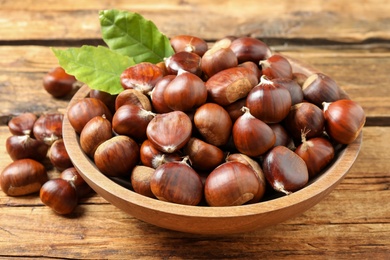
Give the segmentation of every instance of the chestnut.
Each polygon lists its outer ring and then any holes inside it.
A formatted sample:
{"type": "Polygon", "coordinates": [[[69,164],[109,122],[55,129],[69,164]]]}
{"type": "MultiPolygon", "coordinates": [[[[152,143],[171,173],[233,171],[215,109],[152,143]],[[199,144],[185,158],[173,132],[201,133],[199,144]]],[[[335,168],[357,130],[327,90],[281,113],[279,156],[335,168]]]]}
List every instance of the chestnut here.
{"type": "Polygon", "coordinates": [[[232,133],[234,144],[238,151],[246,155],[254,157],[259,156],[263,154],[271,148],[272,148],[275,142],[276,137],[273,131],[267,124],[256,118],[251,114],[248,108],[244,107],[243,110],[246,112],[236,120],[233,126],[232,133]]]}
{"type": "Polygon", "coordinates": [[[164,60],[165,64],[168,74],[177,75],[179,70],[184,70],[188,72],[192,73],[200,77],[202,76],[201,63],[201,57],[195,53],[183,51],[182,52],[178,52],[169,57],[164,60]]]}
{"type": "Polygon", "coordinates": [[[28,158],[33,159],[39,161],[43,161],[46,157],[49,147],[45,142],[32,138],[28,135],[14,135],[7,138],[6,143],[6,149],[12,160],[16,160],[28,158]]]}
{"type": "Polygon", "coordinates": [[[246,98],[242,98],[233,103],[229,105],[224,107],[225,109],[228,113],[233,123],[242,115],[243,115],[244,111],[242,111],[242,109],[246,104],[246,98]]]}
{"type": "Polygon", "coordinates": [[[43,86],[46,91],[54,97],[56,98],[60,98],[65,96],[71,93],[72,92],[74,83],[78,80],[72,75],[67,74],[63,68],[61,67],[55,67],[49,71],[43,78],[43,86]]]}
{"type": "Polygon", "coordinates": [[[170,39],[170,43],[172,47],[176,53],[184,51],[188,52],[192,52],[200,56],[203,56],[206,51],[208,50],[208,46],[207,42],[200,38],[195,36],[189,35],[179,35],[175,36],[170,39]]]}
{"type": "Polygon", "coordinates": [[[152,90],[158,80],[164,76],[163,70],[158,66],[152,63],[146,62],[142,62],[137,64],[130,67],[123,71],[120,77],[120,81],[123,89],[135,89],[145,94],[152,90]]]}
{"type": "Polygon", "coordinates": [[[121,177],[129,175],[133,169],[139,162],[139,147],[137,143],[131,138],[126,136],[119,135],[113,137],[106,141],[100,144],[97,148],[94,155],[94,159],[96,166],[104,175],[112,177],[121,177]]]}
{"type": "Polygon", "coordinates": [[[262,68],[262,72],[266,77],[270,79],[279,78],[288,78],[292,79],[293,73],[292,68],[290,63],[286,58],[281,55],[277,54],[273,54],[273,55],[264,60],[261,60],[259,63],[262,68]]]}
{"type": "Polygon", "coordinates": [[[80,134],[85,125],[94,117],[104,115],[110,122],[112,119],[112,113],[102,101],[98,99],[94,98],[83,98],[78,101],[70,106],[67,111],[67,116],[69,121],[76,133],[80,134]]]}
{"type": "MultiPolygon", "coordinates": [[[[111,112],[112,113],[114,113],[116,109],[115,106],[116,100],[118,95],[116,94],[111,94],[107,92],[95,89],[91,89],[89,93],[89,97],[91,98],[95,98],[101,100],[107,107],[111,112]]],[[[123,92],[122,90],[121,94],[123,92]]]]}
{"type": "Polygon", "coordinates": [[[257,161],[246,155],[239,153],[232,153],[234,154],[230,154],[226,157],[226,161],[229,162],[234,161],[242,163],[252,168],[257,175],[258,178],[260,182],[260,189],[259,191],[261,195],[260,194],[261,198],[264,194],[266,190],[266,180],[263,172],[260,165],[257,161]]]}
{"type": "Polygon", "coordinates": [[[187,159],[186,158],[179,162],[169,162],[161,165],[155,170],[151,177],[150,184],[151,190],[156,197],[161,200],[179,204],[190,205],[198,205],[203,197],[203,185],[199,175],[186,163],[187,159]]]}
{"type": "Polygon", "coordinates": [[[251,70],[247,68],[243,67],[234,67],[219,72],[214,75],[206,81],[205,85],[207,89],[210,100],[222,106],[226,106],[233,103],[238,100],[247,97],[248,93],[258,84],[258,79],[256,74],[251,70]]]}
{"type": "Polygon", "coordinates": [[[161,165],[167,162],[174,161],[179,161],[183,158],[177,153],[164,153],[159,150],[153,146],[153,145],[149,140],[145,140],[142,144],[140,148],[140,157],[141,163],[145,166],[147,166],[155,169],[159,167],[161,165]]]}
{"type": "Polygon", "coordinates": [[[303,92],[301,86],[295,81],[291,79],[287,78],[274,78],[276,79],[272,79],[271,81],[281,86],[286,88],[289,92],[291,97],[291,101],[292,105],[294,105],[302,102],[304,98],[303,92]]]}
{"type": "Polygon", "coordinates": [[[329,103],[324,103],[324,107],[325,129],[328,135],[334,140],[339,143],[344,144],[349,144],[353,142],[359,135],[362,130],[366,120],[366,117],[363,108],[357,103],[351,100],[344,99],[329,103]]]}
{"type": "Polygon", "coordinates": [[[139,142],[141,142],[146,139],[146,129],[150,121],[154,118],[155,114],[140,107],[135,105],[124,105],[119,107],[113,116],[112,123],[112,128],[116,134],[122,135],[126,135],[134,139],[139,142]]]}
{"type": "Polygon", "coordinates": [[[230,117],[226,110],[221,106],[217,104],[213,103],[206,103],[197,109],[194,115],[194,125],[205,141],[215,146],[221,146],[226,144],[229,140],[232,128],[232,122],[230,117]]]}
{"type": "Polygon", "coordinates": [[[188,156],[190,161],[193,168],[201,171],[205,171],[212,170],[222,163],[224,156],[224,152],[218,147],[211,144],[205,142],[197,138],[192,137],[187,143],[183,150],[184,154],[188,156]]]}
{"type": "Polygon", "coordinates": [[[99,145],[105,141],[111,138],[113,134],[112,131],[112,126],[110,121],[106,119],[105,115],[101,116],[97,116],[93,118],[85,125],[80,134],[80,145],[83,151],[92,159],[96,150],[99,145]]]}
{"type": "Polygon", "coordinates": [[[304,187],[308,183],[309,177],[308,170],[304,160],[295,153],[286,147],[282,146],[276,146],[269,151],[263,158],[262,168],[265,176],[268,182],[272,187],[276,191],[281,192],[287,194],[287,195],[300,189],[304,187]]]}
{"type": "Polygon", "coordinates": [[[306,136],[309,140],[309,138],[318,137],[323,134],[325,121],[324,116],[322,110],[315,105],[311,103],[307,102],[303,102],[295,105],[291,107],[290,111],[286,117],[283,122],[285,127],[292,137],[296,140],[300,140],[301,138],[302,131],[306,131],[306,136]]]}
{"type": "Polygon", "coordinates": [[[248,61],[259,63],[260,60],[264,60],[272,55],[271,51],[267,44],[260,40],[252,37],[239,37],[231,42],[230,49],[232,49],[237,57],[239,63],[242,63],[248,61]]]}
{"type": "Polygon", "coordinates": [[[13,162],[4,168],[0,176],[0,180],[1,190],[5,193],[10,196],[18,196],[27,195],[33,193],[38,192],[43,184],[48,180],[48,176],[45,167],[40,163],[34,160],[30,159],[21,159],[13,162]]]}
{"type": "Polygon", "coordinates": [[[328,140],[322,137],[317,137],[307,140],[303,133],[302,139],[302,143],[296,148],[294,152],[300,156],[305,162],[309,173],[309,178],[312,178],[321,172],[333,159],[335,155],[334,147],[332,145],[328,140]]]}
{"type": "Polygon", "coordinates": [[[282,121],[287,115],[289,113],[292,102],[290,92],[285,88],[267,79],[267,77],[263,75],[260,80],[260,83],[251,90],[247,97],[246,102],[246,107],[248,107],[252,115],[266,123],[278,123],[282,121]]]}
{"type": "Polygon", "coordinates": [[[86,196],[92,192],[92,188],[88,185],[77,170],[76,168],[72,167],[71,167],[62,171],[59,178],[72,182],[76,190],[77,196],[78,198],[82,198],[86,196]]]}
{"type": "Polygon", "coordinates": [[[122,92],[118,94],[115,100],[115,110],[117,110],[123,105],[127,104],[139,106],[141,108],[148,111],[151,111],[152,109],[151,103],[149,99],[146,95],[135,89],[127,89],[122,91],[122,92]]]}
{"type": "Polygon", "coordinates": [[[236,206],[248,203],[255,203],[260,201],[264,193],[264,186],[260,184],[260,180],[254,170],[248,165],[235,161],[230,161],[222,164],[213,170],[206,179],[204,190],[205,198],[208,205],[213,206],[236,206]]]}
{"type": "Polygon", "coordinates": [[[48,181],[41,187],[40,192],[40,198],[43,203],[48,206],[57,213],[62,215],[71,214],[76,207],[78,203],[78,198],[77,194],[76,189],[73,183],[64,179],[56,178],[57,179],[52,179],[48,181]]]}
{"type": "Polygon", "coordinates": [[[196,75],[186,71],[180,69],[176,77],[169,82],[164,91],[163,95],[165,104],[172,110],[189,111],[193,109],[198,107],[206,102],[207,98],[207,90],[205,85],[203,81],[196,75]]]}
{"type": "Polygon", "coordinates": [[[73,166],[72,161],[71,161],[64,144],[63,139],[59,139],[54,142],[51,146],[48,153],[48,156],[52,165],[61,171],[71,167],[73,166]]]}
{"type": "Polygon", "coordinates": [[[162,79],[158,81],[152,91],[149,93],[153,107],[153,111],[157,112],[158,113],[165,113],[173,111],[171,108],[169,108],[164,99],[164,92],[169,83],[177,76],[175,75],[167,75],[162,78],[162,79]]]}
{"type": "Polygon", "coordinates": [[[177,151],[183,147],[187,143],[191,136],[192,132],[192,123],[188,115],[181,111],[172,111],[172,112],[161,114],[157,114],[150,122],[147,127],[146,132],[148,140],[159,150],[165,153],[173,153],[177,151]]]}
{"type": "Polygon", "coordinates": [[[330,77],[322,73],[314,73],[306,79],[302,87],[304,98],[308,101],[320,107],[321,107],[323,102],[332,102],[338,100],[342,98],[342,91],[336,82],[330,77]]]}
{"type": "Polygon", "coordinates": [[[140,194],[151,198],[155,198],[150,186],[151,177],[156,169],[146,166],[142,165],[138,165],[136,166],[135,166],[131,174],[131,185],[135,192],[140,194]]]}
{"type": "Polygon", "coordinates": [[[239,64],[236,56],[234,52],[229,47],[232,41],[226,38],[221,40],[220,40],[213,45],[202,57],[201,62],[201,68],[208,79],[220,71],[230,68],[235,67],[239,64]]]}
{"type": "Polygon", "coordinates": [[[293,150],[295,149],[294,142],[290,134],[282,124],[276,123],[274,124],[269,124],[268,126],[272,129],[274,133],[276,138],[275,141],[274,146],[285,146],[293,150]]]}
{"type": "Polygon", "coordinates": [[[39,117],[35,122],[33,128],[33,134],[36,139],[44,142],[50,145],[55,141],[62,138],[62,126],[63,116],[65,116],[61,113],[50,113],[48,114],[44,114],[39,117]]]}
{"type": "Polygon", "coordinates": [[[8,123],[8,127],[10,132],[14,135],[30,135],[32,134],[33,126],[36,120],[37,120],[37,116],[35,114],[28,112],[26,112],[12,118],[8,123]]]}

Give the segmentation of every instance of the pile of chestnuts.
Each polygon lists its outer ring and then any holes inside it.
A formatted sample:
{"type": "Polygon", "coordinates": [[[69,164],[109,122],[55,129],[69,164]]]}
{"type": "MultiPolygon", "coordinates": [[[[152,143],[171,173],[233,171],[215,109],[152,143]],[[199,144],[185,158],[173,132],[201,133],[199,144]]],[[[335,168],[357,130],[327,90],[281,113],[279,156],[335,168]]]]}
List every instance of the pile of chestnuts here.
{"type": "Polygon", "coordinates": [[[264,200],[267,191],[288,195],[306,186],[310,180],[319,175],[334,159],[337,146],[349,144],[357,138],[365,124],[365,115],[361,106],[351,100],[329,76],[319,73],[307,76],[293,71],[289,60],[278,54],[273,54],[268,46],[261,40],[249,37],[225,37],[210,47],[204,40],[194,36],[180,35],[169,40],[176,53],[157,64],[143,62],[128,68],[122,73],[120,79],[123,91],[115,95],[92,89],[90,94],[68,108],[67,115],[70,123],[80,138],[80,147],[94,162],[101,173],[113,179],[120,178],[131,183],[131,188],[136,192],[146,196],[174,203],[189,205],[232,206],[258,202],[264,200]]]}
{"type": "MultiPolygon", "coordinates": [[[[58,112],[52,113],[46,113],[39,116],[29,112],[26,112],[12,118],[8,123],[9,130],[12,135],[6,139],[6,149],[13,162],[6,166],[0,175],[0,180],[1,190],[9,196],[23,196],[38,193],[42,202],[47,205],[59,214],[68,214],[72,212],[78,204],[79,199],[90,193],[91,189],[74,167],[65,148],[62,136],[62,128],[63,114],[58,112]],[[48,173],[48,169],[53,167],[60,172],[60,176],[51,178],[48,173]]],[[[60,67],[56,67],[45,75],[43,81],[43,85],[46,90],[55,97],[63,97],[70,93],[76,80],[73,76],[66,74],[64,70],[60,67]]]]}

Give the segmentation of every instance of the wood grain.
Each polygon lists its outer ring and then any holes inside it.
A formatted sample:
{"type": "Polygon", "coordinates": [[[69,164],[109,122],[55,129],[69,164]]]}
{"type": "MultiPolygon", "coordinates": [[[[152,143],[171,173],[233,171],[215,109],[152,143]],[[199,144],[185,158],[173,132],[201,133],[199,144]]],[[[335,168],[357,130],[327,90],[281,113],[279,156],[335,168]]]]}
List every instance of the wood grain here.
{"type": "Polygon", "coordinates": [[[81,34],[84,39],[101,39],[98,16],[98,11],[105,9],[120,9],[138,12],[155,23],[162,32],[169,36],[181,34],[190,34],[199,36],[208,40],[214,40],[229,35],[248,35],[268,39],[279,39],[279,41],[302,41],[311,43],[322,42],[359,42],[390,39],[390,31],[388,30],[390,6],[387,0],[356,1],[352,4],[349,0],[328,0],[312,1],[286,0],[276,1],[270,0],[262,1],[250,0],[237,6],[238,1],[230,0],[207,1],[203,0],[173,1],[173,0],[158,2],[149,0],[140,2],[136,1],[41,1],[37,6],[33,0],[2,0],[0,14],[1,19],[0,28],[1,41],[18,41],[29,40],[44,41],[51,40],[66,41],[79,40],[81,34]]]}

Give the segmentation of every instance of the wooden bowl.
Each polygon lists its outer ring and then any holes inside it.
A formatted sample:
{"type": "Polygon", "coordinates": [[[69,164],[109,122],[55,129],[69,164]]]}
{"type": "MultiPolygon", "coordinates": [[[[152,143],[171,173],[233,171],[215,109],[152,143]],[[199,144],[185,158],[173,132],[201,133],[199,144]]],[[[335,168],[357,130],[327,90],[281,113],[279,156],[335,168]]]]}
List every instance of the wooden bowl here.
{"type": "MultiPolygon", "coordinates": [[[[102,197],[115,206],[138,219],[163,228],[185,232],[203,234],[225,234],[246,232],[277,224],[302,213],[318,203],[338,185],[354,163],[360,150],[362,142],[362,134],[353,142],[338,152],[332,165],[303,189],[288,195],[257,203],[248,205],[225,207],[189,206],[165,202],[140,195],[110,179],[100,172],[89,157],[82,150],[79,143],[79,137],[72,128],[65,113],[63,124],[63,137],[66,148],[73,163],[87,183],[102,197]]],[[[299,72],[308,75],[318,71],[288,57],[292,65],[294,72],[299,72]]],[[[83,86],[70,101],[70,105],[87,96],[90,90],[87,86],[83,86]]]]}

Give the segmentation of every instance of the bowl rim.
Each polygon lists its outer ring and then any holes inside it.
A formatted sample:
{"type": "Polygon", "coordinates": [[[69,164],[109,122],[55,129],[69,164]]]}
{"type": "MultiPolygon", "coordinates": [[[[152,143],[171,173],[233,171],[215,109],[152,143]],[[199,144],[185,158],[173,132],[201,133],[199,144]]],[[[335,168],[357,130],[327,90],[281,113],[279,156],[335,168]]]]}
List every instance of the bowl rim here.
{"type": "MultiPolygon", "coordinates": [[[[70,124],[68,117],[65,112],[63,123],[63,137],[65,146],[74,165],[86,181],[97,193],[110,202],[109,194],[113,195],[129,203],[142,207],[146,207],[154,211],[168,214],[207,218],[225,218],[249,216],[280,210],[305,201],[312,198],[320,195],[330,189],[328,193],[342,180],[352,166],[358,155],[362,144],[362,132],[354,142],[346,146],[340,151],[330,167],[313,181],[303,188],[291,194],[252,204],[248,204],[239,206],[214,207],[206,206],[191,206],[171,203],[147,197],[139,194],[115,182],[100,172],[89,157],[83,152],[79,144],[79,137],[70,124]],[[97,186],[102,188],[96,190],[97,186]]],[[[88,86],[84,85],[79,89],[70,102],[68,107],[79,100],[87,96],[90,90],[88,86]]]]}
{"type": "MultiPolygon", "coordinates": [[[[237,206],[219,207],[182,205],[163,201],[141,195],[123,186],[101,173],[90,158],[82,150],[79,143],[79,137],[73,129],[68,119],[67,110],[73,104],[89,94],[90,88],[84,84],[76,93],[69,103],[63,118],[63,138],[65,146],[74,165],[86,182],[102,197],[116,207],[138,219],[156,226],[177,231],[202,234],[225,234],[240,233],[262,228],[279,223],[302,213],[318,203],[336,187],[344,178],[358,157],[363,141],[363,133],[361,132],[357,139],[350,144],[343,146],[337,153],[331,165],[319,175],[313,179],[303,188],[288,195],[281,194],[281,197],[274,198],[256,203],[237,206]]],[[[322,73],[319,70],[298,60],[278,53],[288,59],[293,69],[293,73],[303,74],[307,77],[314,73],[322,73]]],[[[342,90],[342,98],[349,98],[347,93],[342,90]]]]}

